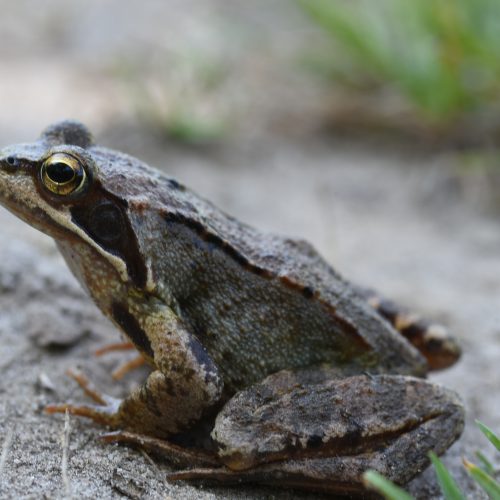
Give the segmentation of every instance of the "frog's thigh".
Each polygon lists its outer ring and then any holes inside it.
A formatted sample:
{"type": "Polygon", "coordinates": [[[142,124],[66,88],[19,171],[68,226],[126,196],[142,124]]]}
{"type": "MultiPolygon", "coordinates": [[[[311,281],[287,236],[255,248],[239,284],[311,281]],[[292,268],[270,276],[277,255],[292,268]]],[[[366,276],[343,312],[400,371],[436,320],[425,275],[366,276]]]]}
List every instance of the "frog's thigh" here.
{"type": "Polygon", "coordinates": [[[404,483],[428,464],[428,451],[443,453],[459,436],[463,427],[463,407],[456,394],[449,390],[421,379],[392,375],[367,376],[360,375],[311,383],[309,374],[305,384],[301,373],[281,372],[268,377],[265,381],[239,393],[227,403],[217,418],[212,435],[219,447],[220,458],[233,472],[213,471],[203,477],[217,479],[217,473],[222,475],[226,481],[243,480],[285,484],[305,487],[321,481],[321,489],[334,491],[361,487],[361,473],[368,469],[375,469],[398,483],[404,483]]]}

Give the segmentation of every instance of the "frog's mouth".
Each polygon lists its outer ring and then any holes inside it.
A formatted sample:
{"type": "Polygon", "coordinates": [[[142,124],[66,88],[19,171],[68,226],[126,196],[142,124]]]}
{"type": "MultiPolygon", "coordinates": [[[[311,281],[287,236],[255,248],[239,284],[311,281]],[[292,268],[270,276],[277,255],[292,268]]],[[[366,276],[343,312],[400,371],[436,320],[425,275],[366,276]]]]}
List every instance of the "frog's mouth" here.
{"type": "Polygon", "coordinates": [[[54,238],[67,239],[71,232],[67,226],[70,221],[70,214],[63,211],[58,211],[58,217],[54,218],[50,212],[55,210],[42,200],[35,193],[35,198],[26,194],[25,189],[19,193],[13,186],[19,181],[8,182],[4,182],[5,177],[0,170],[0,203],[13,214],[28,224],[40,231],[54,238]],[[33,199],[37,199],[38,203],[33,202],[33,199]]]}

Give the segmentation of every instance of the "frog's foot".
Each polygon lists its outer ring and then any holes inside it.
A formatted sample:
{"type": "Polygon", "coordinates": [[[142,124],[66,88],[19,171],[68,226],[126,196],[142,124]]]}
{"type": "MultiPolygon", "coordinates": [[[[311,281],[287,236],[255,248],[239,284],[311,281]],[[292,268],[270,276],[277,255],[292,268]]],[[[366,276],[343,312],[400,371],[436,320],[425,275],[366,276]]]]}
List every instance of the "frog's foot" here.
{"type": "Polygon", "coordinates": [[[119,426],[118,417],[119,413],[118,411],[122,400],[108,396],[100,392],[87,378],[84,374],[78,371],[68,370],[67,374],[77,382],[87,396],[97,403],[96,405],[78,405],[69,403],[58,405],[49,405],[45,407],[45,411],[50,414],[63,413],[67,411],[71,414],[89,418],[100,424],[115,427],[119,426]]]}
{"type": "Polygon", "coordinates": [[[178,467],[215,467],[221,463],[214,454],[204,450],[191,448],[185,448],[167,441],[141,434],[124,431],[118,431],[105,434],[101,436],[101,440],[107,443],[122,443],[135,445],[142,449],[149,451],[165,459],[169,462],[178,467]]]}
{"type": "MultiPolygon", "coordinates": [[[[203,468],[197,467],[167,474],[167,480],[172,481],[185,481],[196,484],[239,486],[243,483],[260,484],[283,488],[303,489],[309,492],[313,491],[343,498],[357,498],[370,499],[381,498],[377,495],[372,495],[367,491],[362,479],[364,472],[375,467],[361,457],[338,456],[338,457],[301,459],[262,465],[254,468],[242,471],[235,471],[225,467],[214,468],[210,467],[203,468]]],[[[384,460],[383,453],[379,453],[377,458],[384,460]]],[[[389,469],[384,475],[391,477],[389,469]]],[[[401,467],[396,470],[400,471],[401,467]]]]}
{"type": "MultiPolygon", "coordinates": [[[[143,366],[146,362],[144,358],[140,353],[137,356],[125,362],[116,368],[111,374],[113,379],[119,381],[127,374],[132,371],[143,366]]],[[[109,344],[95,351],[94,354],[99,357],[107,354],[111,352],[133,350],[137,350],[133,343],[129,342],[120,342],[118,343],[109,344]]]]}

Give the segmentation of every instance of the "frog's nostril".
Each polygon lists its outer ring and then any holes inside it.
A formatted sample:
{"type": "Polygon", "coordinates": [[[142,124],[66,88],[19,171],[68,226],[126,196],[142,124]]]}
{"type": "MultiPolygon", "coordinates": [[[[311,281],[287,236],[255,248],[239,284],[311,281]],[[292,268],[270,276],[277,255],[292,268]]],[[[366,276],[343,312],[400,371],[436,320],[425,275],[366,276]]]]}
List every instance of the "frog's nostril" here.
{"type": "Polygon", "coordinates": [[[4,171],[12,172],[16,171],[19,164],[18,158],[15,156],[11,155],[4,157],[6,156],[1,155],[2,157],[0,161],[1,166],[4,171]]]}

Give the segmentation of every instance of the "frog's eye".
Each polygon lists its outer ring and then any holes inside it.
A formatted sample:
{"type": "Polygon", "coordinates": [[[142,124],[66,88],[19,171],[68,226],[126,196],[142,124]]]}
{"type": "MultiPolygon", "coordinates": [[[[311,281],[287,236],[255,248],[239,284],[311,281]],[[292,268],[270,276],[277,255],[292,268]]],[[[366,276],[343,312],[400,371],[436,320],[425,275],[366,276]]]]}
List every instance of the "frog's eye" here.
{"type": "Polygon", "coordinates": [[[52,193],[63,196],[69,195],[78,191],[86,184],[86,172],[81,162],[74,156],[64,153],[56,153],[47,158],[42,165],[40,172],[40,177],[43,185],[52,193]]]}

